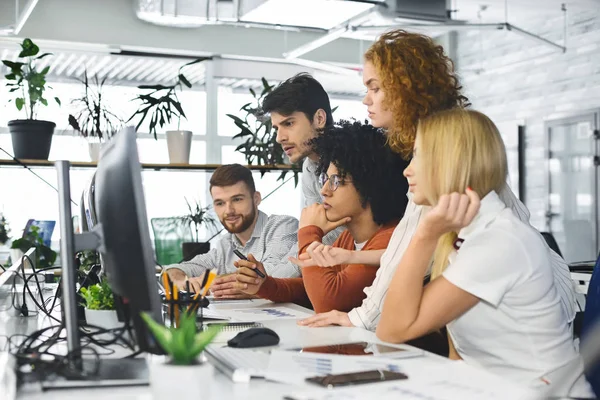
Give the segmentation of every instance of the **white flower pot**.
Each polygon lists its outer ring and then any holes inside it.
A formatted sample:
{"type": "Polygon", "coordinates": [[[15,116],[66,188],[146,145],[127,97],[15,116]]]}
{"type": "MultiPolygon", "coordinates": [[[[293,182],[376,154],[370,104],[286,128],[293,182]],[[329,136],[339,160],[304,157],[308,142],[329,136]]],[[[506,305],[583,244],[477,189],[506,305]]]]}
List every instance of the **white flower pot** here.
{"type": "Polygon", "coordinates": [[[88,142],[88,150],[90,158],[92,162],[98,162],[100,158],[100,153],[102,148],[104,147],[105,143],[97,142],[88,142]]]}
{"type": "Polygon", "coordinates": [[[167,131],[166,134],[170,163],[173,164],[179,163],[184,164],[188,164],[190,155],[192,136],[192,131],[167,131]]]}
{"type": "Polygon", "coordinates": [[[171,399],[183,399],[188,397],[192,394],[196,394],[201,398],[211,398],[210,393],[210,389],[214,376],[214,366],[207,362],[201,364],[186,366],[174,365],[163,362],[149,362],[149,369],[151,391],[154,399],[158,400],[171,399]]]}
{"type": "MultiPolygon", "coordinates": [[[[95,326],[106,329],[113,329],[123,327],[124,323],[119,321],[116,310],[91,310],[85,307],[85,316],[87,324],[95,326]]],[[[114,334],[110,333],[95,335],[96,338],[103,340],[111,340],[114,338],[114,334]]]]}

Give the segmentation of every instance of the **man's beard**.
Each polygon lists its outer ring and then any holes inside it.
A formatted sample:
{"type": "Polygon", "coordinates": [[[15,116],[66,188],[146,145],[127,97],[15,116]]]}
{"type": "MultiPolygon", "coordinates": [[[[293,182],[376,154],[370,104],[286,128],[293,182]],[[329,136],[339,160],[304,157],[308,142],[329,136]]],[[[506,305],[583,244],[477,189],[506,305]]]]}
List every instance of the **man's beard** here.
{"type": "Polygon", "coordinates": [[[243,232],[249,228],[253,223],[257,213],[256,209],[253,204],[252,210],[250,214],[244,215],[240,215],[242,220],[240,225],[235,227],[228,224],[225,217],[221,222],[224,228],[230,233],[235,234],[243,232]]]}

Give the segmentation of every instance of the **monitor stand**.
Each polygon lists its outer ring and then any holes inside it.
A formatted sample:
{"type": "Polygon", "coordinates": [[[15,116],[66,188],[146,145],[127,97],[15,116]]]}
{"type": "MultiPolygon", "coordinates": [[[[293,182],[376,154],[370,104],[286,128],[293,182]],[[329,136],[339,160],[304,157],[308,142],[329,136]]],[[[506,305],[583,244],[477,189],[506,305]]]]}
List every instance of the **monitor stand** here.
{"type": "Polygon", "coordinates": [[[90,374],[90,378],[74,377],[70,378],[59,376],[55,379],[42,381],[42,390],[76,388],[138,386],[145,386],[149,385],[149,374],[147,364],[145,358],[117,359],[88,359],[84,358],[82,361],[83,370],[90,374]],[[98,368],[97,372],[94,370],[98,368]]]}
{"type": "Polygon", "coordinates": [[[61,236],[60,246],[62,265],[62,318],[65,324],[68,354],[70,367],[73,371],[72,377],[61,377],[41,383],[44,389],[70,388],[97,386],[124,386],[149,385],[149,376],[147,364],[145,358],[118,359],[87,359],[82,357],[79,327],[77,311],[76,277],[74,256],[77,251],[88,250],[100,250],[103,246],[102,228],[99,223],[92,231],[81,234],[74,234],[71,219],[69,161],[59,161],[55,163],[58,176],[59,202],[59,209],[61,236]],[[89,379],[85,379],[85,373],[89,373],[89,379]]]}

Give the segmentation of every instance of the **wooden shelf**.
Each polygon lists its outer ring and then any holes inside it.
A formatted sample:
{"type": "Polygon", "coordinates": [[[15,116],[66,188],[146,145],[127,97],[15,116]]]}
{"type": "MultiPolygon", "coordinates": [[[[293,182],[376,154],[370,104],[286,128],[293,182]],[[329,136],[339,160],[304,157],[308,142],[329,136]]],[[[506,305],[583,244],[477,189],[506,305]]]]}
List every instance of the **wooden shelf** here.
{"type": "MultiPolygon", "coordinates": [[[[219,164],[169,164],[143,163],[142,168],[146,170],[180,170],[213,171],[222,165],[219,164]]],[[[0,167],[23,167],[23,164],[29,167],[54,167],[54,161],[38,160],[20,160],[20,163],[9,159],[0,159],[0,167]]],[[[283,164],[284,165],[265,166],[251,165],[246,167],[252,170],[261,171],[291,170],[292,166],[283,164]]],[[[70,163],[72,168],[96,168],[98,163],[92,162],[87,162],[71,161],[70,163]]]]}

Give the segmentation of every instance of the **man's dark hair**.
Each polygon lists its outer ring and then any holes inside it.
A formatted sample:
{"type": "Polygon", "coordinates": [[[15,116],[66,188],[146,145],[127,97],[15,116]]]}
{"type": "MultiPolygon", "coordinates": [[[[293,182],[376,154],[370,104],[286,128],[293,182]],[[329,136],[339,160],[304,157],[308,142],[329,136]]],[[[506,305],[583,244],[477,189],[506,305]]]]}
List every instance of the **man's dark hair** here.
{"type": "Polygon", "coordinates": [[[324,109],[326,116],[326,126],[333,125],[333,118],[328,95],[319,82],[307,73],[301,73],[292,77],[281,83],[268,94],[264,99],[262,105],[263,112],[268,113],[275,112],[284,116],[288,116],[295,112],[303,112],[312,124],[315,113],[320,109],[324,109]]]}
{"type": "Polygon", "coordinates": [[[231,186],[236,184],[239,182],[244,182],[252,195],[255,191],[255,183],[251,172],[248,168],[238,164],[230,164],[228,165],[223,165],[216,169],[210,180],[210,192],[214,186],[221,187],[231,186]]]}
{"type": "Polygon", "coordinates": [[[335,125],[324,130],[322,134],[311,140],[311,144],[315,153],[320,155],[317,175],[327,171],[331,162],[337,167],[339,177],[343,180],[349,176],[360,197],[363,207],[370,203],[374,222],[381,225],[403,217],[407,203],[408,182],[402,173],[409,163],[386,144],[387,139],[383,131],[370,125],[359,122],[340,121],[335,125]]]}

